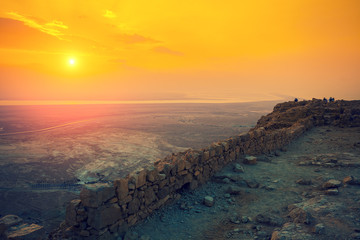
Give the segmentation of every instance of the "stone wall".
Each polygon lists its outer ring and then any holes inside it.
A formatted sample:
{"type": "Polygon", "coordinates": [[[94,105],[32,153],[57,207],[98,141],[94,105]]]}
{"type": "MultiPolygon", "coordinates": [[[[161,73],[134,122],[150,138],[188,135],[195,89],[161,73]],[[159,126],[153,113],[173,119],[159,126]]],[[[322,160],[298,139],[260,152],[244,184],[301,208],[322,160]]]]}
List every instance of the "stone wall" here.
{"type": "Polygon", "coordinates": [[[342,127],[347,126],[360,126],[360,101],[340,101],[325,103],[321,100],[313,99],[312,101],[288,102],[276,105],[273,112],[260,118],[256,126],[247,133],[231,137],[223,141],[212,144],[204,149],[187,151],[173,154],[142,170],[129,174],[126,178],[119,179],[110,184],[106,183],[100,183],[84,186],[80,194],[80,199],[71,201],[66,210],[66,221],[60,226],[57,236],[73,239],[110,239],[126,231],[127,227],[135,224],[145,218],[168,202],[180,198],[179,189],[194,189],[208,180],[217,172],[230,162],[241,159],[246,155],[257,155],[271,152],[288,144],[314,126],[331,125],[342,127]]]}

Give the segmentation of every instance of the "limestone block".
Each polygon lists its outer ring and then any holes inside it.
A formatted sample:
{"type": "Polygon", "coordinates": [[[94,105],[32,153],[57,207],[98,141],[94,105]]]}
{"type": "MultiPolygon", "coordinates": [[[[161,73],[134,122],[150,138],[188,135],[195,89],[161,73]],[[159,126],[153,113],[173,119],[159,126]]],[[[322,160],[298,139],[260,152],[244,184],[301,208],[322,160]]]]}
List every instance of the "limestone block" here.
{"type": "Polygon", "coordinates": [[[77,223],[77,209],[79,205],[81,202],[81,200],[77,199],[75,200],[73,200],[67,205],[66,210],[66,215],[65,219],[66,223],[70,226],[76,225],[77,223]]]}
{"type": "Polygon", "coordinates": [[[177,163],[177,172],[180,172],[184,170],[186,165],[185,162],[185,160],[184,159],[180,159],[177,163]]]}
{"type": "Polygon", "coordinates": [[[165,187],[161,189],[160,188],[157,194],[158,198],[161,199],[165,198],[169,193],[169,188],[167,187],[165,187]]]}
{"type": "Polygon", "coordinates": [[[145,204],[148,205],[153,202],[156,198],[156,196],[153,190],[153,188],[149,188],[145,190],[145,204]]]}
{"type": "Polygon", "coordinates": [[[157,180],[158,172],[156,168],[152,167],[151,167],[147,169],[147,177],[146,175],[147,180],[151,182],[155,182],[157,180]]]}
{"type": "Polygon", "coordinates": [[[221,143],[224,149],[224,151],[228,151],[229,149],[229,143],[226,141],[221,143]]]}
{"type": "Polygon", "coordinates": [[[109,225],[112,225],[122,217],[122,213],[121,209],[118,204],[112,204],[109,206],[102,206],[98,208],[94,209],[95,208],[89,208],[88,211],[88,218],[87,222],[89,226],[93,227],[94,229],[99,230],[109,225]]]}
{"type": "Polygon", "coordinates": [[[130,203],[129,201],[128,209],[128,213],[130,214],[134,214],[139,210],[140,206],[140,200],[138,198],[134,198],[130,203]]]}
{"type": "Polygon", "coordinates": [[[114,186],[116,190],[117,197],[121,203],[125,201],[124,200],[127,196],[129,192],[128,182],[128,178],[122,178],[124,179],[119,179],[114,181],[114,186]]]}
{"type": "Polygon", "coordinates": [[[209,160],[210,156],[210,152],[208,151],[204,151],[203,157],[203,161],[205,162],[209,160]]]}
{"type": "Polygon", "coordinates": [[[104,183],[97,183],[93,184],[88,184],[83,187],[80,193],[80,199],[84,206],[89,207],[97,207],[101,205],[108,200],[114,197],[115,197],[115,190],[113,185],[112,184],[104,183]]]}
{"type": "Polygon", "coordinates": [[[192,174],[188,173],[189,174],[185,175],[183,182],[183,184],[190,183],[191,182],[193,178],[192,174]]]}

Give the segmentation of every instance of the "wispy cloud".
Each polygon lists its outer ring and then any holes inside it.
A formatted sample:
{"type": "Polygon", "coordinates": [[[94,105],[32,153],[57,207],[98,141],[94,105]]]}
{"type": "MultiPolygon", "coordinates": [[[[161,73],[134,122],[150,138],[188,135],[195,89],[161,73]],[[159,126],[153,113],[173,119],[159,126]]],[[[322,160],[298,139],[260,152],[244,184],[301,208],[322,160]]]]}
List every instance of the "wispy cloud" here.
{"type": "Polygon", "coordinates": [[[115,13],[109,10],[105,10],[103,15],[104,17],[112,19],[112,18],[116,18],[117,17],[115,13]]]}
{"type": "Polygon", "coordinates": [[[174,55],[178,56],[182,56],[183,54],[182,52],[176,51],[163,46],[158,46],[152,49],[155,50],[153,51],[160,53],[174,55]]]}
{"type": "Polygon", "coordinates": [[[46,26],[55,27],[59,28],[68,29],[68,26],[67,26],[60,21],[55,20],[51,22],[45,24],[46,26]]]}
{"type": "Polygon", "coordinates": [[[129,34],[121,33],[123,34],[118,34],[116,37],[117,40],[127,44],[144,43],[158,43],[160,42],[151,38],[147,37],[137,34],[129,34]]]}
{"type": "Polygon", "coordinates": [[[40,31],[45,33],[56,37],[60,39],[64,34],[63,32],[58,29],[68,29],[68,26],[67,26],[60,21],[55,20],[53,21],[42,24],[30,17],[25,16],[17,13],[15,12],[8,12],[8,16],[9,15],[11,19],[20,21],[24,23],[26,25],[32,28],[34,28],[40,31]]]}

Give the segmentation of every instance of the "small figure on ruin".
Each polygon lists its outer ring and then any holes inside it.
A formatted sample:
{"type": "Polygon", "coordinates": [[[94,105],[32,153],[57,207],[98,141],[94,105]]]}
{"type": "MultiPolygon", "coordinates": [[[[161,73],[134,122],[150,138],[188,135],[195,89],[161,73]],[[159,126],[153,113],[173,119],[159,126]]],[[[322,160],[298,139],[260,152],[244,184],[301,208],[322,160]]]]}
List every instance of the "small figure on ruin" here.
{"type": "Polygon", "coordinates": [[[298,98],[296,98],[295,97],[294,102],[298,102],[298,98]]]}
{"type": "Polygon", "coordinates": [[[325,103],[329,102],[328,101],[324,96],[323,101],[325,103]]]}

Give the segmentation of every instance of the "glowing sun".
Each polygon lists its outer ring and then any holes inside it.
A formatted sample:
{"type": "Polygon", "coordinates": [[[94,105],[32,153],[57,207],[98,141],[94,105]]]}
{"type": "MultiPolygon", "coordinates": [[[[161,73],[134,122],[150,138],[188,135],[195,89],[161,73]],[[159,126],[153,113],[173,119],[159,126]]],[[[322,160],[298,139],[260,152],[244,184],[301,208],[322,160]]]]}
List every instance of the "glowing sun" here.
{"type": "Polygon", "coordinates": [[[70,58],[68,61],[68,63],[70,66],[74,66],[76,62],[74,58],[70,58]]]}

